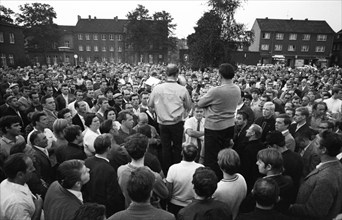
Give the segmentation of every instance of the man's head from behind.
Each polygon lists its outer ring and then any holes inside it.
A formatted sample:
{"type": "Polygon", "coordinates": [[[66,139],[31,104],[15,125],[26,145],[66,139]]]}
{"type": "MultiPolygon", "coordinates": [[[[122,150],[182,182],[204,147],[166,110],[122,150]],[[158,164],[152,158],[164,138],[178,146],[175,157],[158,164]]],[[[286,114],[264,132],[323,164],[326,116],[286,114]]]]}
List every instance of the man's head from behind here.
{"type": "Polygon", "coordinates": [[[256,181],[253,188],[252,193],[253,197],[255,198],[256,202],[259,206],[266,207],[272,207],[276,204],[279,199],[279,189],[278,185],[273,179],[269,178],[261,178],[256,181]]]}
{"type": "Polygon", "coordinates": [[[61,185],[63,187],[67,189],[75,189],[75,188],[80,190],[83,185],[87,183],[90,179],[89,169],[84,165],[84,161],[80,160],[72,159],[74,160],[69,160],[65,161],[58,167],[57,174],[57,179],[61,185]]]}
{"type": "Polygon", "coordinates": [[[218,155],[218,164],[221,170],[226,173],[230,175],[233,175],[239,171],[240,163],[240,159],[238,154],[235,150],[227,148],[222,150],[221,150],[218,155]]]}
{"type": "Polygon", "coordinates": [[[234,68],[231,64],[227,63],[222,63],[224,64],[221,64],[219,68],[219,72],[222,77],[222,78],[227,79],[232,79],[234,76],[234,72],[235,72],[234,68]]]}
{"type": "Polygon", "coordinates": [[[97,137],[96,138],[94,142],[94,146],[96,154],[103,154],[107,152],[111,146],[112,143],[111,142],[112,138],[111,138],[110,134],[102,134],[97,137]]]}
{"type": "Polygon", "coordinates": [[[179,71],[179,70],[176,64],[168,64],[166,71],[167,76],[177,77],[176,76],[178,75],[179,71]]]}
{"type": "Polygon", "coordinates": [[[148,202],[151,196],[151,194],[155,180],[155,177],[151,171],[144,167],[140,167],[133,171],[132,171],[127,183],[127,190],[128,194],[132,201],[139,203],[141,203],[148,202]]]}
{"type": "Polygon", "coordinates": [[[133,160],[138,160],[144,157],[146,150],[148,146],[148,139],[145,135],[137,133],[126,138],[125,143],[125,147],[128,153],[133,160]]]}
{"type": "Polygon", "coordinates": [[[194,173],[192,182],[194,186],[194,190],[197,195],[205,199],[210,198],[216,190],[217,188],[217,177],[214,171],[207,167],[201,167],[196,169],[195,173],[194,173]]]}
{"type": "Polygon", "coordinates": [[[198,149],[196,145],[189,143],[191,144],[183,144],[182,152],[183,160],[186,161],[190,162],[194,161],[198,153],[198,149]]]}

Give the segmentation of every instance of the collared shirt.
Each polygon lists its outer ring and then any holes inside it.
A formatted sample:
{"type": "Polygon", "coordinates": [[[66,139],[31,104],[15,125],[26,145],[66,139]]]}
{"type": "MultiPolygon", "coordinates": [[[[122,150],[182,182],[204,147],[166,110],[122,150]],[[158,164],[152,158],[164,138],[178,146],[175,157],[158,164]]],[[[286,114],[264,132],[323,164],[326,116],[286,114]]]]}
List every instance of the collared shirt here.
{"type": "Polygon", "coordinates": [[[326,164],[335,162],[338,160],[336,159],[337,160],[332,160],[324,162],[319,163],[316,167],[316,169],[318,169],[322,166],[326,164]]]}
{"type": "Polygon", "coordinates": [[[63,95],[61,96],[65,99],[66,105],[67,107],[69,103],[68,100],[68,95],[61,94],[63,95]]]}
{"type": "Polygon", "coordinates": [[[83,197],[81,192],[79,191],[74,190],[70,189],[67,189],[68,191],[74,195],[83,203],[83,197]]]}
{"type": "Polygon", "coordinates": [[[300,128],[306,124],[306,122],[303,124],[298,126],[298,124],[297,124],[295,132],[297,132],[300,128]]]}
{"type": "MultiPolygon", "coordinates": [[[[50,149],[52,147],[52,143],[56,141],[57,141],[57,139],[53,133],[49,128],[45,128],[44,130],[44,134],[48,140],[48,145],[46,149],[50,149]]],[[[31,146],[32,146],[31,141],[30,143],[30,138],[33,132],[38,130],[35,128],[28,134],[27,139],[27,144],[31,146]]]]}
{"type": "Polygon", "coordinates": [[[95,154],[95,157],[106,160],[108,163],[109,161],[110,160],[98,154],[95,154]]]}
{"type": "MultiPolygon", "coordinates": [[[[192,129],[193,131],[197,131],[198,123],[198,119],[197,121],[196,117],[191,117],[186,120],[184,124],[185,142],[187,143],[191,143],[197,146],[197,138],[189,136],[186,132],[188,129],[192,129]]],[[[204,131],[205,118],[202,118],[200,122],[200,127],[199,131],[205,132],[204,131]]],[[[198,138],[202,141],[201,142],[202,146],[204,145],[204,135],[198,138]]]]}
{"type": "Polygon", "coordinates": [[[11,182],[6,179],[0,185],[0,219],[30,220],[34,214],[35,210],[35,206],[33,200],[33,195],[32,193],[26,184],[22,185],[11,182]]]}
{"type": "Polygon", "coordinates": [[[0,152],[4,154],[6,157],[9,156],[11,147],[14,145],[18,143],[25,142],[25,140],[23,136],[19,135],[17,136],[15,141],[9,139],[4,136],[3,135],[0,139],[0,152]]]}
{"type": "Polygon", "coordinates": [[[35,147],[42,152],[48,157],[49,157],[49,154],[46,148],[42,148],[35,145],[34,147],[35,147]]]}
{"type": "Polygon", "coordinates": [[[312,141],[300,152],[301,157],[302,155],[302,158],[304,154],[308,147],[311,145],[312,141]]]}
{"type": "Polygon", "coordinates": [[[288,129],[285,130],[281,132],[283,135],[284,136],[288,133],[288,129]]]}

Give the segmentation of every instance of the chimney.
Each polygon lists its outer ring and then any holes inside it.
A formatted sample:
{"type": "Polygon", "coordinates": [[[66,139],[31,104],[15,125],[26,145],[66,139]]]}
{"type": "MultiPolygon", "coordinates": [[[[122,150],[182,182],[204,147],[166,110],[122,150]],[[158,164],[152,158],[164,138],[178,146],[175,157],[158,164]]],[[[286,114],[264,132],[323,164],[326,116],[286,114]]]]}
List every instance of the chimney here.
{"type": "Polygon", "coordinates": [[[118,19],[118,16],[115,16],[114,18],[114,22],[115,20],[117,23],[118,19]]]}
{"type": "Polygon", "coordinates": [[[268,17],[264,18],[267,20],[268,20],[268,17]]]}
{"type": "Polygon", "coordinates": [[[79,14],[77,17],[78,21],[81,20],[81,16],[79,14]]]}
{"type": "Polygon", "coordinates": [[[305,18],[305,21],[308,21],[308,18],[305,18]]]}
{"type": "Polygon", "coordinates": [[[290,18],[291,22],[293,19],[294,18],[290,18]]]}
{"type": "Polygon", "coordinates": [[[95,15],[94,18],[95,19],[97,19],[95,15]]]}
{"type": "Polygon", "coordinates": [[[89,22],[91,19],[91,15],[88,16],[89,22]]]}

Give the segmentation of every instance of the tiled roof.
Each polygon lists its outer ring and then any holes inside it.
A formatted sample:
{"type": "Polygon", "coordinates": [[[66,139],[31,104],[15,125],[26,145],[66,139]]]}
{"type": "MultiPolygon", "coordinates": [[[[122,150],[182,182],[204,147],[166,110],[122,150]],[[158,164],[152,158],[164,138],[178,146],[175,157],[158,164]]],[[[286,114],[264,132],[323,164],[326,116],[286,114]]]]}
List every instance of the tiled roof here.
{"type": "Polygon", "coordinates": [[[280,19],[271,19],[265,18],[267,19],[256,19],[258,23],[261,30],[264,31],[274,31],[283,32],[304,33],[321,33],[332,34],[336,33],[334,31],[329,25],[326,21],[312,20],[296,20],[286,19],[288,20],[280,19]]]}
{"type": "Polygon", "coordinates": [[[88,32],[107,33],[123,33],[124,31],[124,26],[127,24],[128,20],[118,19],[97,19],[91,18],[93,19],[80,19],[77,23],[75,29],[76,32],[88,32]]]}
{"type": "Polygon", "coordinates": [[[75,27],[76,26],[70,26],[62,25],[58,25],[58,28],[62,31],[64,32],[62,33],[72,33],[74,31],[75,27]]]}

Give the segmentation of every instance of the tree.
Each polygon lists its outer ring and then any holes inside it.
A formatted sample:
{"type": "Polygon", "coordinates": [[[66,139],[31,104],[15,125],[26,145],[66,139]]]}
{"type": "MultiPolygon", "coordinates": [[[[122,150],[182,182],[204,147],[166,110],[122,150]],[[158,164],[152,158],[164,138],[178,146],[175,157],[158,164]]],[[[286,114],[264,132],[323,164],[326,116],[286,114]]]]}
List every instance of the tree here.
{"type": "Polygon", "coordinates": [[[224,41],[220,38],[221,32],[222,22],[218,14],[214,10],[210,10],[212,11],[207,12],[199,19],[195,28],[195,32],[187,37],[190,54],[190,61],[194,67],[199,68],[211,66],[218,66],[222,61],[224,57],[224,41]]]}
{"type": "Polygon", "coordinates": [[[0,5],[0,21],[8,23],[13,24],[13,22],[12,15],[15,13],[9,8],[7,8],[2,5],[0,5]]]}
{"type": "Polygon", "coordinates": [[[157,40],[160,45],[164,45],[172,50],[176,49],[176,40],[177,40],[173,35],[177,25],[171,22],[174,20],[170,13],[167,12],[163,10],[164,11],[159,12],[155,12],[153,15],[153,20],[156,21],[162,21],[160,22],[155,22],[155,26],[154,28],[156,32],[161,34],[157,35],[159,38],[157,40]],[[165,25],[163,22],[167,22],[167,32],[165,29],[165,25]],[[166,34],[167,36],[164,35],[166,34]]]}
{"type": "Polygon", "coordinates": [[[43,54],[46,60],[46,52],[50,49],[52,49],[52,44],[57,43],[61,35],[57,25],[53,23],[53,19],[57,17],[57,15],[53,8],[47,4],[34,3],[32,4],[27,4],[19,6],[21,13],[16,15],[16,20],[17,24],[22,25],[25,29],[24,28],[25,41],[26,39],[28,49],[34,48],[40,50],[43,54]]]}

